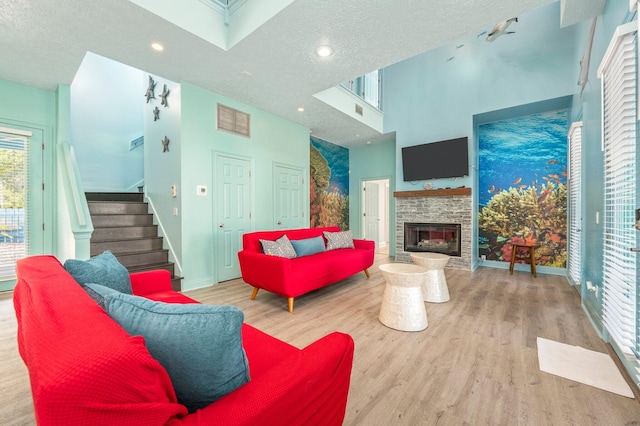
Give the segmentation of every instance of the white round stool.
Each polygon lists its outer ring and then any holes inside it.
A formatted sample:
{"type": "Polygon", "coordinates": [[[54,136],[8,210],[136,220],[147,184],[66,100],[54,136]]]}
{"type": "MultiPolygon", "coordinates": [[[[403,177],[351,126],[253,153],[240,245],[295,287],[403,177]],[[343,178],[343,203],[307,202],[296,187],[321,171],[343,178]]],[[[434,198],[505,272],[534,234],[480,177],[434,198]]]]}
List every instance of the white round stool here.
{"type": "Polygon", "coordinates": [[[400,331],[421,331],[428,327],[427,315],[422,295],[422,286],[428,271],[424,268],[416,265],[401,263],[380,264],[380,268],[386,281],[379,316],[380,322],[386,326],[400,331]]]}
{"type": "Polygon", "coordinates": [[[410,256],[414,263],[427,269],[428,273],[425,280],[423,288],[423,296],[425,301],[432,303],[440,303],[449,301],[450,299],[446,278],[443,270],[450,257],[450,256],[440,253],[424,252],[422,253],[411,253],[410,256]]]}

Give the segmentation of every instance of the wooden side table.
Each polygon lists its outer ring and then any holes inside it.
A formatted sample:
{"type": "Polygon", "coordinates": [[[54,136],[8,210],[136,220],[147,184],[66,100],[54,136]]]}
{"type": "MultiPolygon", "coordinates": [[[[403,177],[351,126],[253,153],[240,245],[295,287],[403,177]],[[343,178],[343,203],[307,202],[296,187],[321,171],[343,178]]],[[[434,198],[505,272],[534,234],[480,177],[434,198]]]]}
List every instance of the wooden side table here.
{"type": "Polygon", "coordinates": [[[512,249],[510,267],[510,273],[512,276],[513,272],[516,259],[517,260],[528,260],[530,264],[531,268],[531,272],[535,278],[537,277],[536,272],[535,255],[535,251],[536,245],[529,244],[525,244],[511,243],[512,249]],[[521,255],[520,251],[522,249],[526,249],[526,253],[521,255]]]}

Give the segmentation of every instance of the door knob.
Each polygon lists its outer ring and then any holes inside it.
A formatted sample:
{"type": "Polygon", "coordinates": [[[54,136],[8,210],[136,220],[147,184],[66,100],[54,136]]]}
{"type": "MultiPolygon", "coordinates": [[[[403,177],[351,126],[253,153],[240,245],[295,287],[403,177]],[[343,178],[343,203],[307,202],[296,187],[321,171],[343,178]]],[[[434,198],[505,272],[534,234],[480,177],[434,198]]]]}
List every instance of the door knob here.
{"type": "Polygon", "coordinates": [[[219,225],[219,228],[223,228],[224,226],[223,222],[222,224],[221,222],[219,225]]]}

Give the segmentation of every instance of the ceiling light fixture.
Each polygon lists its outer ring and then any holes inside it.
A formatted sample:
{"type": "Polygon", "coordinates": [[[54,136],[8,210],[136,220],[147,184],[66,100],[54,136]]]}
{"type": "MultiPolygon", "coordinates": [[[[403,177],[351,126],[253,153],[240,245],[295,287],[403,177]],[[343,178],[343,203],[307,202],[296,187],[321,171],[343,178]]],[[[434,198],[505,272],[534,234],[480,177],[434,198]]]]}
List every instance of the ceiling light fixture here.
{"type": "Polygon", "coordinates": [[[164,46],[161,44],[157,42],[153,42],[151,45],[152,48],[157,51],[162,51],[164,50],[164,46]]]}
{"type": "Polygon", "coordinates": [[[304,108],[303,107],[299,107],[297,110],[300,112],[304,112],[304,108]]]}
{"type": "Polygon", "coordinates": [[[316,50],[316,54],[321,57],[326,57],[330,56],[333,52],[333,50],[331,47],[324,45],[323,46],[319,46],[316,50]]]}

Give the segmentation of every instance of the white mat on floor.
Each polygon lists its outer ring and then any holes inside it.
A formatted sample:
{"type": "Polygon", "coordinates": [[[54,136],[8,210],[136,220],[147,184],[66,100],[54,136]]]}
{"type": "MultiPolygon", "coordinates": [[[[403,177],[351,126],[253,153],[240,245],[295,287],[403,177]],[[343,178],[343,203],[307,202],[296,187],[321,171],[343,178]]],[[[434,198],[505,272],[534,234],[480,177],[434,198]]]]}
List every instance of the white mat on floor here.
{"type": "Polygon", "coordinates": [[[577,346],[569,345],[538,337],[537,342],[540,370],[627,397],[634,398],[633,393],[614,362],[608,354],[590,350],[577,346]]]}

